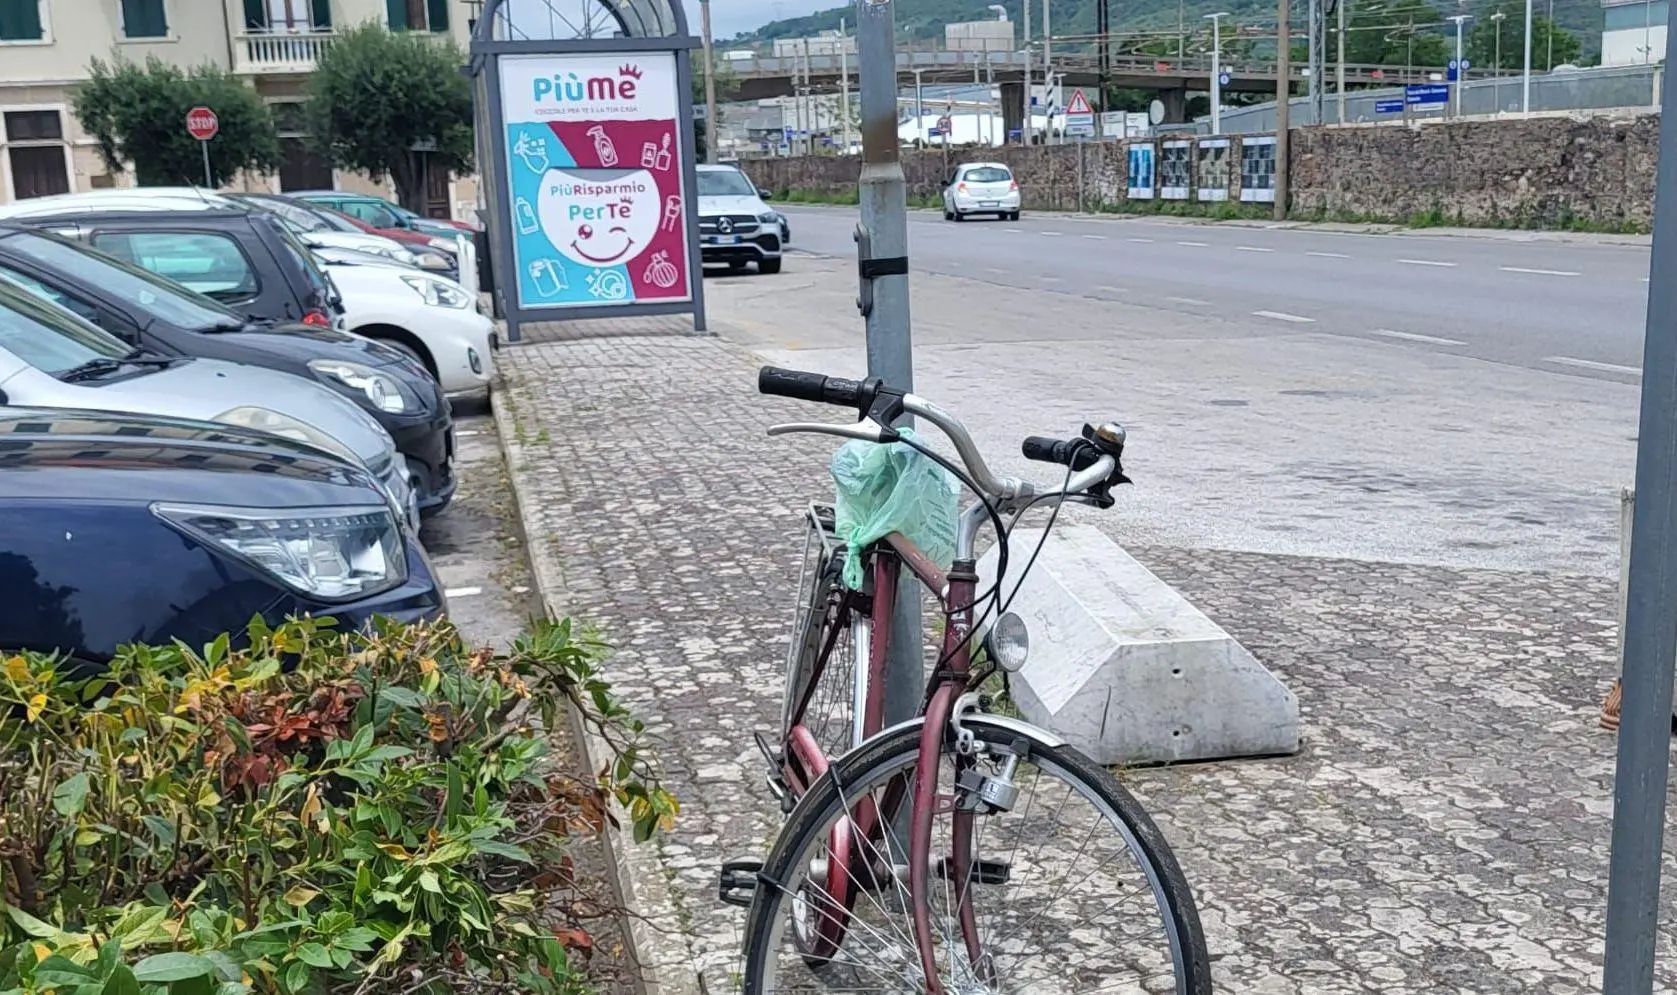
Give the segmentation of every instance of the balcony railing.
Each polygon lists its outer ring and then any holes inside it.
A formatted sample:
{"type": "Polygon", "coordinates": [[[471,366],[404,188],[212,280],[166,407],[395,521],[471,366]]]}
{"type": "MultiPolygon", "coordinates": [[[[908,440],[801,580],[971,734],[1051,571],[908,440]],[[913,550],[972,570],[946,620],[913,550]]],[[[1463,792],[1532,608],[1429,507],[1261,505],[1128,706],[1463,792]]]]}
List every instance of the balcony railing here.
{"type": "Polygon", "coordinates": [[[336,37],[330,29],[302,32],[248,32],[239,34],[237,50],[240,56],[238,71],[246,73],[307,73],[314,69],[320,56],[336,37]]]}

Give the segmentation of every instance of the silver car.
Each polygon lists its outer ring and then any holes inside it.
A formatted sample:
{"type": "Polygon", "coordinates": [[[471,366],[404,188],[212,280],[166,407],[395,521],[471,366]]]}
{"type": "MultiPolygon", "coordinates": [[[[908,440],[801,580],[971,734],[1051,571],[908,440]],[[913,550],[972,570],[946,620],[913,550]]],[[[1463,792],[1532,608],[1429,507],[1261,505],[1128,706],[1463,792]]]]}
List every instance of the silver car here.
{"type": "Polygon", "coordinates": [[[417,526],[417,508],[390,435],[369,415],[347,398],[315,382],[279,371],[213,360],[155,356],[139,351],[74,314],[45,301],[9,281],[0,279],[0,404],[164,415],[247,427],[300,441],[365,465],[383,483],[394,506],[417,526]]]}

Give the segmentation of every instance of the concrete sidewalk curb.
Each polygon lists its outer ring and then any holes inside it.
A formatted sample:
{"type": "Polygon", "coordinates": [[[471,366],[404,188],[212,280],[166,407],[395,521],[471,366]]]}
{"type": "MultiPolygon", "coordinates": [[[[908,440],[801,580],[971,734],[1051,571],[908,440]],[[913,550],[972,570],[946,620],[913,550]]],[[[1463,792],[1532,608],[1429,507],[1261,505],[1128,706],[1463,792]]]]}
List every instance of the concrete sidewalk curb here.
{"type": "MultiPolygon", "coordinates": [[[[635,971],[638,991],[646,995],[704,995],[681,936],[678,907],[656,855],[656,842],[636,844],[619,829],[608,826],[600,834],[611,868],[612,885],[620,906],[626,911],[625,934],[629,945],[628,959],[635,971]]],[[[546,612],[553,618],[565,618],[566,591],[550,589],[543,577],[564,577],[563,562],[550,546],[527,534],[532,495],[527,493],[518,469],[524,452],[518,440],[518,419],[503,388],[495,390],[491,400],[496,429],[504,457],[510,489],[531,564],[534,585],[546,612]]],[[[604,741],[572,712],[572,728],[589,772],[599,771],[610,751],[604,741]]],[[[622,809],[613,801],[613,814],[620,826],[631,824],[622,809]]]]}
{"type": "MultiPolygon", "coordinates": [[[[1357,234],[1472,239],[1509,242],[1651,247],[1651,235],[1563,231],[1548,229],[1511,229],[1452,227],[1420,228],[1394,223],[1363,223],[1265,220],[1244,218],[1226,219],[1141,213],[1095,213],[1071,211],[1031,210],[1024,213],[1021,220],[1035,217],[1084,222],[1126,222],[1141,221],[1162,225],[1188,227],[1221,227],[1312,232],[1328,234],[1357,234]]],[[[777,205],[796,208],[826,210],[854,210],[854,205],[803,203],[776,201],[777,205]]],[[[910,207],[910,213],[939,214],[939,209],[910,207]]]]}

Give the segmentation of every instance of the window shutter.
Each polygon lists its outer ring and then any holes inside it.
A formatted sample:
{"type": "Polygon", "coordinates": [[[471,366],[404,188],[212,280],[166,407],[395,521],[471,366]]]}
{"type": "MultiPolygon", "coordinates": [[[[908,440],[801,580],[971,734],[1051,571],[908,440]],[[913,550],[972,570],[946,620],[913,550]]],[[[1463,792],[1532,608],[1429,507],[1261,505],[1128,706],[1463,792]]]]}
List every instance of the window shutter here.
{"type": "Polygon", "coordinates": [[[41,40],[43,33],[39,0],[0,0],[0,40],[41,40]]]}
{"type": "Polygon", "coordinates": [[[409,29],[405,0],[387,0],[387,6],[388,28],[393,31],[409,29]]]}
{"type": "Polygon", "coordinates": [[[168,33],[163,0],[121,0],[124,36],[128,38],[157,38],[166,37],[168,33]]]}
{"type": "Polygon", "coordinates": [[[244,16],[246,30],[259,31],[267,27],[267,14],[264,0],[244,0],[244,16]]]}
{"type": "Polygon", "coordinates": [[[449,6],[450,0],[427,0],[428,28],[434,32],[446,32],[449,28],[449,6]]]}
{"type": "Polygon", "coordinates": [[[311,19],[314,28],[318,30],[328,29],[332,26],[331,7],[330,0],[312,0],[311,11],[311,19]]]}

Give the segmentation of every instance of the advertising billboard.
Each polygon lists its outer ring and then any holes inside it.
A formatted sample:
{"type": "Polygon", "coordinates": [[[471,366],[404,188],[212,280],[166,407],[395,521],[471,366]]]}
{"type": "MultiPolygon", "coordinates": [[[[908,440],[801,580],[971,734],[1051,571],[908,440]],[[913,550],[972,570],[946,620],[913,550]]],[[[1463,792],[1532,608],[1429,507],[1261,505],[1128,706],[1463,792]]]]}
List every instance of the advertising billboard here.
{"type": "Polygon", "coordinates": [[[507,198],[518,306],[527,310],[680,302],[692,300],[683,168],[685,137],[680,126],[679,102],[690,98],[680,91],[674,52],[510,55],[500,57],[500,82],[507,155],[507,198]]]}

